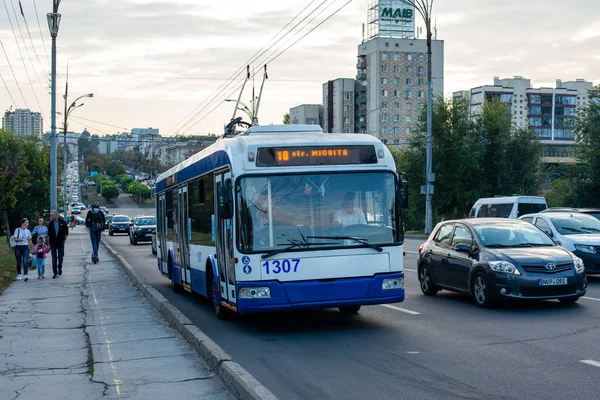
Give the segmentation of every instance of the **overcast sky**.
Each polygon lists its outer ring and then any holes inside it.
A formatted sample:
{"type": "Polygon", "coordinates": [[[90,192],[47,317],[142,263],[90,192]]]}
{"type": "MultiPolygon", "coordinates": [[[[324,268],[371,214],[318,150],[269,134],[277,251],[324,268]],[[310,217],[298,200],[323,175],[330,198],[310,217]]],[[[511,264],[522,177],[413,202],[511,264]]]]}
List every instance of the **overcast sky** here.
{"type": "MultiPolygon", "coordinates": [[[[62,112],[66,66],[69,61],[69,100],[92,91],[95,98],[85,100],[85,106],[75,111],[69,121],[70,130],[81,131],[85,126],[93,134],[110,134],[136,127],[159,127],[161,135],[180,133],[195,134],[220,133],[233,112],[232,104],[215,100],[196,118],[179,130],[193,111],[290,21],[311,0],[239,0],[217,1],[195,0],[64,0],[59,8],[62,18],[58,39],[58,65],[57,110],[62,112]]],[[[556,79],[571,80],[582,78],[600,85],[600,0],[435,0],[434,5],[438,39],[445,41],[445,94],[493,82],[493,77],[525,76],[532,80],[532,86],[553,86],[556,79]]],[[[354,78],[357,49],[362,37],[362,25],[366,20],[367,0],[354,0],[341,11],[270,64],[259,115],[260,124],[280,123],[284,113],[297,104],[322,102],[322,82],[340,77],[354,78]]],[[[26,101],[31,109],[39,110],[38,101],[46,120],[43,127],[49,131],[50,101],[48,85],[50,41],[45,14],[51,11],[51,0],[36,0],[43,38],[40,34],[33,0],[21,0],[26,19],[20,15],[18,0],[3,0],[7,5],[17,39],[13,35],[4,5],[0,3],[0,36],[26,101]],[[26,65],[33,90],[25,71],[26,65]]],[[[0,71],[18,107],[25,106],[3,51],[0,55],[0,71]]],[[[327,0],[321,8],[329,6],[310,26],[316,25],[348,0],[327,0]]],[[[307,31],[309,26],[295,36],[290,35],[263,56],[276,54],[307,31]]],[[[13,104],[4,84],[0,81],[0,109],[4,110],[13,104]]],[[[262,57],[255,64],[257,93],[262,75],[259,71],[264,62],[262,57]]],[[[250,83],[242,98],[247,104],[252,97],[250,83]]],[[[240,81],[229,87],[219,99],[232,94],[240,81]]],[[[323,0],[316,0],[307,10],[317,7],[323,0]]],[[[62,127],[62,116],[58,116],[57,124],[62,127]]]]}

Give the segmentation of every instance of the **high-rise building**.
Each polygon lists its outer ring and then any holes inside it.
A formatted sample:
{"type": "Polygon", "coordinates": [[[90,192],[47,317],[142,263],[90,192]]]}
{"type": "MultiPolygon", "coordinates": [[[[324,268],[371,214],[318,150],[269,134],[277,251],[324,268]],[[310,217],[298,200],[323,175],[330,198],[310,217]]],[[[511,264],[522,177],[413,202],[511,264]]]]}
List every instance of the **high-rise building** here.
{"type": "Polygon", "coordinates": [[[41,138],[43,131],[43,122],[41,114],[42,113],[30,111],[29,109],[17,109],[13,111],[9,110],[5,112],[2,123],[2,129],[21,135],[34,135],[41,138]]]}
{"type": "Polygon", "coordinates": [[[354,115],[355,103],[355,79],[341,78],[323,83],[323,105],[324,109],[323,128],[325,132],[332,133],[351,133],[355,132],[355,119],[354,115]]]}
{"type": "Polygon", "coordinates": [[[514,128],[531,128],[546,146],[545,153],[548,158],[558,158],[571,159],[574,145],[574,124],[577,108],[587,106],[590,100],[588,92],[593,89],[593,84],[582,79],[574,81],[564,82],[557,80],[555,88],[532,88],[530,79],[519,76],[513,78],[501,79],[495,76],[493,85],[486,85],[474,88],[467,91],[459,91],[454,93],[454,98],[467,98],[469,102],[471,115],[475,115],[480,112],[485,101],[499,101],[505,103],[507,112],[511,114],[514,128]]]}
{"type": "MultiPolygon", "coordinates": [[[[372,134],[388,144],[400,144],[408,140],[415,127],[423,107],[427,102],[427,40],[417,38],[415,27],[416,10],[400,0],[379,0],[368,7],[367,38],[358,47],[356,86],[355,127],[356,132],[372,134]]],[[[434,95],[443,95],[444,41],[432,39],[432,79],[434,95]]]]}
{"type": "MultiPolygon", "coordinates": [[[[414,129],[422,109],[427,103],[427,46],[425,40],[415,39],[380,38],[370,40],[358,46],[357,81],[356,127],[358,132],[372,134],[388,144],[398,144],[407,140],[414,129]]],[[[443,94],[443,71],[444,49],[443,41],[432,40],[432,83],[434,96],[443,94]]]]}
{"type": "Polygon", "coordinates": [[[157,129],[149,127],[150,128],[132,128],[131,132],[132,136],[136,137],[139,135],[151,135],[158,136],[159,134],[159,129],[157,129]]]}

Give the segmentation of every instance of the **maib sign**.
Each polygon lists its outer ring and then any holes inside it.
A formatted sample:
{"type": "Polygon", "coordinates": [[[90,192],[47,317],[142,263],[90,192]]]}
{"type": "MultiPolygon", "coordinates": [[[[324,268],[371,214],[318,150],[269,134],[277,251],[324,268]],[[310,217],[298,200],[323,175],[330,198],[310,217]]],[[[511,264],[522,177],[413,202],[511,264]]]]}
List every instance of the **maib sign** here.
{"type": "Polygon", "coordinates": [[[410,37],[414,37],[415,33],[415,9],[405,3],[401,0],[380,0],[378,7],[378,18],[379,36],[388,37],[397,37],[401,38],[410,37]]]}

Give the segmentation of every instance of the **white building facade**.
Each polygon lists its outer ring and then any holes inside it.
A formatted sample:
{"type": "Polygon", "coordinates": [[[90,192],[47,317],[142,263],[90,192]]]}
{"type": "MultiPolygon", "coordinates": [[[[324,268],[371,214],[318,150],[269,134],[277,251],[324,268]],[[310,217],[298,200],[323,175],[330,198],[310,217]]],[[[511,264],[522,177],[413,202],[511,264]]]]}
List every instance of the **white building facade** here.
{"type": "Polygon", "coordinates": [[[43,121],[41,113],[32,111],[28,109],[17,109],[13,111],[9,110],[5,112],[2,123],[2,129],[20,135],[32,135],[41,138],[43,133],[43,121]]]}
{"type": "Polygon", "coordinates": [[[319,125],[323,128],[323,114],[324,116],[323,106],[319,104],[304,104],[290,109],[290,124],[300,124],[319,125]]]}

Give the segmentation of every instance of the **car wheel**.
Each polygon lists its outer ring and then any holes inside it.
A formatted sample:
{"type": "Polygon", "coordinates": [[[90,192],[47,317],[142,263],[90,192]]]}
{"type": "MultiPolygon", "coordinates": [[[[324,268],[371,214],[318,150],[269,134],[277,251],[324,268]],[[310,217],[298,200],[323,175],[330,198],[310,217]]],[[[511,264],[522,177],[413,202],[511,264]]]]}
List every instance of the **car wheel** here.
{"type": "Polygon", "coordinates": [[[487,280],[485,276],[482,272],[477,272],[473,279],[473,295],[478,306],[484,308],[489,308],[493,306],[493,301],[490,294],[490,289],[487,280]]]}
{"type": "Polygon", "coordinates": [[[352,314],[357,314],[361,308],[361,306],[359,305],[355,305],[353,306],[347,306],[339,307],[339,311],[343,314],[351,315],[352,314]]]}
{"type": "Polygon", "coordinates": [[[419,275],[420,288],[421,288],[423,294],[427,296],[435,296],[439,290],[434,283],[430,272],[428,267],[424,265],[421,268],[419,275]]]}
{"type": "Polygon", "coordinates": [[[580,296],[572,296],[570,297],[566,297],[557,299],[563,304],[568,305],[570,305],[576,303],[579,299],[580,296]]]}

